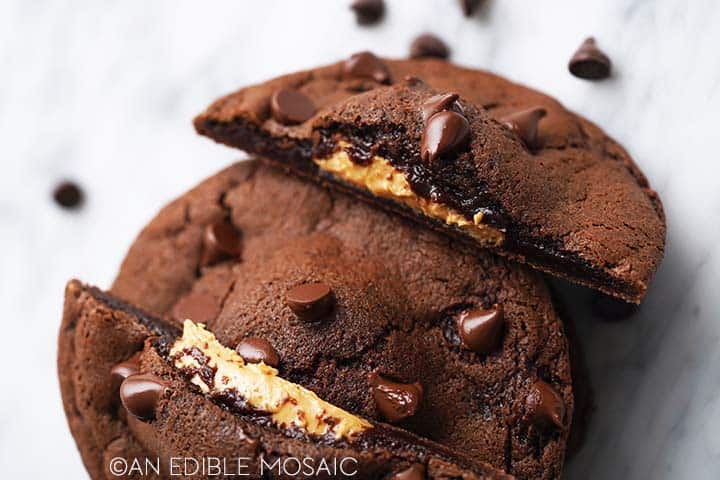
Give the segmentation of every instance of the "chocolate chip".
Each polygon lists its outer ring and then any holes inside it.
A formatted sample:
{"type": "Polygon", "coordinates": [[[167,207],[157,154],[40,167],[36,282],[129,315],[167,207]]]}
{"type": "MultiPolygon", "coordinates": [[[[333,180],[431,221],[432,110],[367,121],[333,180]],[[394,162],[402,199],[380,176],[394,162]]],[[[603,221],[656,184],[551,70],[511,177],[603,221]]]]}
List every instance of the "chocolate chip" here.
{"type": "Polygon", "coordinates": [[[385,8],[383,0],[354,0],[351,5],[351,9],[355,11],[357,23],[363,25],[371,24],[377,22],[382,18],[385,8]]]}
{"type": "Polygon", "coordinates": [[[594,38],[588,37],[581,45],[569,61],[568,67],[570,72],[575,76],[580,78],[593,80],[606,78],[610,75],[611,63],[607,55],[598,48],[594,38]]]}
{"type": "Polygon", "coordinates": [[[408,468],[393,475],[389,480],[425,480],[425,467],[420,464],[414,464],[408,468]]]}
{"type": "Polygon", "coordinates": [[[125,361],[118,363],[112,367],[110,373],[112,382],[116,388],[127,378],[138,373],[140,368],[139,361],[141,352],[138,352],[125,361]]]}
{"type": "Polygon", "coordinates": [[[479,5],[482,0],[459,0],[460,7],[462,10],[463,14],[467,17],[471,16],[479,5]]]}
{"type": "Polygon", "coordinates": [[[504,323],[504,313],[501,305],[495,305],[491,310],[478,309],[468,310],[461,313],[457,319],[459,333],[463,346],[474,352],[484,354],[490,353],[497,349],[500,344],[502,336],[504,323]]]}
{"type": "Polygon", "coordinates": [[[500,120],[521,138],[528,148],[535,148],[538,144],[538,126],[539,122],[547,113],[545,109],[541,107],[534,107],[509,114],[500,120]]]}
{"type": "Polygon", "coordinates": [[[425,83],[423,79],[417,76],[413,75],[407,75],[403,78],[407,85],[413,87],[422,85],[425,83]]]}
{"type": "Polygon", "coordinates": [[[286,294],[286,302],[290,309],[300,318],[304,320],[317,320],[329,314],[334,305],[334,297],[330,286],[321,282],[316,283],[308,283],[295,286],[286,294]]]}
{"type": "Polygon", "coordinates": [[[426,33],[420,35],[413,40],[410,47],[410,57],[413,58],[431,57],[444,58],[448,58],[450,52],[448,46],[438,37],[432,34],[426,33]]]}
{"type": "Polygon", "coordinates": [[[343,69],[345,75],[349,77],[364,78],[371,79],[379,83],[389,84],[391,80],[389,69],[380,59],[370,52],[366,51],[352,55],[349,59],[344,62],[343,69]]]}
{"type": "Polygon", "coordinates": [[[374,372],[369,375],[369,381],[371,386],[374,399],[377,407],[386,420],[392,423],[398,422],[415,414],[419,408],[422,400],[423,390],[421,384],[417,382],[408,384],[395,382],[374,372]]]}
{"type": "Polygon", "coordinates": [[[458,93],[447,93],[435,95],[424,102],[422,107],[423,121],[426,122],[433,115],[438,112],[455,108],[459,108],[459,106],[456,102],[459,97],[458,93]]]}
{"type": "Polygon", "coordinates": [[[84,194],[81,188],[73,182],[69,181],[65,181],[58,184],[53,191],[53,198],[58,205],[64,208],[71,209],[79,207],[83,202],[84,198],[84,194]]]}
{"type": "Polygon", "coordinates": [[[258,363],[263,362],[268,365],[275,367],[279,366],[279,356],[271,344],[265,339],[257,337],[251,337],[243,340],[236,346],[237,353],[248,363],[258,363]]]}
{"type": "Polygon", "coordinates": [[[228,258],[240,258],[242,251],[242,239],[240,233],[228,222],[224,221],[207,225],[204,232],[203,239],[203,252],[201,261],[203,265],[209,265],[228,258]]]}
{"type": "Polygon", "coordinates": [[[200,292],[192,292],[179,300],[175,305],[171,313],[175,319],[181,321],[189,319],[197,323],[206,323],[217,318],[219,311],[219,303],[215,296],[208,293],[200,292]]]}
{"type": "Polygon", "coordinates": [[[129,413],[138,418],[148,420],[154,418],[156,407],[166,388],[164,381],[160,378],[150,374],[138,374],[127,377],[122,383],[120,387],[120,396],[122,404],[129,413]]]}
{"type": "Polygon", "coordinates": [[[273,93],[270,102],[272,116],[277,121],[283,124],[296,124],[304,122],[313,116],[315,112],[315,107],[311,99],[301,92],[287,88],[281,88],[273,93]]]}
{"type": "Polygon", "coordinates": [[[529,407],[531,416],[534,422],[541,425],[552,424],[559,428],[563,428],[564,424],[565,408],[563,400],[556,390],[542,380],[536,380],[527,399],[527,406],[529,407]]]}
{"type": "Polygon", "coordinates": [[[425,128],[422,135],[421,144],[421,157],[424,161],[431,162],[443,155],[454,151],[462,147],[468,142],[470,135],[470,127],[466,118],[462,115],[452,111],[442,111],[433,115],[427,120],[425,128]]]}

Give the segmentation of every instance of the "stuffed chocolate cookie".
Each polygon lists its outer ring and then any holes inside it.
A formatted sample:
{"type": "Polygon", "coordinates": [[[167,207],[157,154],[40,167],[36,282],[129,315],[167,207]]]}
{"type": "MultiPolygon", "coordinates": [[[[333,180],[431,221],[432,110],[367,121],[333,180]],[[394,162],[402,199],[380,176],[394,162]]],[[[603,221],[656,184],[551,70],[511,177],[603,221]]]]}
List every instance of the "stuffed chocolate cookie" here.
{"type": "MultiPolygon", "coordinates": [[[[388,424],[445,447],[453,455],[421,453],[407,461],[390,444],[373,451],[386,465],[365,478],[388,478],[418,462],[430,473],[432,457],[485,476],[484,463],[519,478],[559,478],[575,407],[567,340],[542,279],[536,274],[495,256],[458,251],[455,240],[337,193],[286,175],[256,161],[233,165],[166,207],[143,231],[129,251],[111,293],[180,328],[186,318],[201,324],[224,346],[234,349],[248,362],[261,361],[277,370],[279,378],[311,391],[323,401],[373,425],[388,424]]],[[[178,412],[172,423],[188,446],[179,452],[158,420],[125,422],[111,381],[110,368],[142,348],[143,335],[88,335],[71,317],[76,308],[67,306],[60,351],[66,410],[88,469],[100,473],[113,447],[107,439],[122,438],[121,444],[150,455],[230,453],[239,440],[223,449],[228,426],[216,419],[259,415],[273,434],[307,441],[297,453],[326,444],[326,429],[316,438],[290,421],[269,421],[265,400],[229,392],[213,376],[206,373],[193,380],[194,370],[183,371],[184,362],[167,364],[168,372],[190,380],[182,394],[194,398],[191,410],[178,412]],[[100,407],[71,397],[70,391],[85,392],[90,378],[104,389],[100,407]],[[76,433],[108,424],[115,433],[104,438],[76,433]],[[118,336],[132,338],[132,346],[115,351],[118,336]],[[86,354],[72,360],[73,346],[86,354]]],[[[208,357],[204,339],[197,344],[199,359],[208,357]]],[[[266,435],[262,429],[247,434],[255,440],[266,435]]],[[[113,319],[96,321],[113,331],[113,319]]],[[[191,345],[178,349],[169,348],[168,359],[191,345]]],[[[166,419],[156,410],[155,419],[166,419]]]]}
{"type": "Polygon", "coordinates": [[[661,203],[627,153],[592,123],[567,111],[554,99],[490,74],[458,67],[441,60],[383,60],[365,52],[337,64],[285,76],[235,92],[217,101],[194,121],[198,131],[220,142],[265,156],[304,176],[335,185],[373,203],[445,231],[473,247],[489,248],[543,270],[638,304],[664,254],[665,226],[661,203]]]}

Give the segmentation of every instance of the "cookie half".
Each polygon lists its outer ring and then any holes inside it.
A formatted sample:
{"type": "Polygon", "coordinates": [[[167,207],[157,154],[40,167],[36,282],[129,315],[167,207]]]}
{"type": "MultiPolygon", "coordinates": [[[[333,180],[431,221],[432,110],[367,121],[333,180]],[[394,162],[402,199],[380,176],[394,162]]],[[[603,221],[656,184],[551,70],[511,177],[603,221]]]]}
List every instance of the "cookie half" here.
{"type": "Polygon", "coordinates": [[[559,478],[574,406],[567,338],[540,275],[490,254],[465,251],[451,238],[356,201],[345,195],[287,175],[280,170],[255,161],[232,166],[164,208],[133,244],[112,289],[113,294],[178,325],[187,318],[206,325],[221,343],[253,359],[263,358],[278,368],[280,377],[311,390],[330,404],[373,422],[385,422],[521,478],[559,478]],[[218,234],[217,224],[228,225],[241,241],[241,251],[217,256],[219,237],[228,245],[236,243],[218,234]],[[397,404],[387,398],[407,399],[397,404]]]}
{"type": "Polygon", "coordinates": [[[337,64],[289,75],[237,91],[217,101],[194,120],[197,131],[219,142],[267,157],[300,175],[335,185],[365,200],[454,235],[472,248],[488,248],[541,270],[639,304],[664,254],[665,220],[660,201],[626,151],[592,123],[568,111],[551,98],[488,73],[458,67],[441,60],[383,60],[365,52],[337,64]]]}
{"type": "Polygon", "coordinates": [[[150,472],[140,476],[191,478],[198,477],[194,459],[202,463],[201,477],[290,478],[309,476],[316,478],[430,478],[505,479],[514,477],[396,427],[363,419],[325,402],[307,389],[279,377],[277,370],[265,364],[246,363],[234,350],[221,345],[210,332],[188,320],[182,332],[165,322],[96,289],[71,280],[66,289],[65,313],[61,332],[59,365],[63,398],[70,425],[92,479],[117,477],[118,457],[125,461],[120,465],[143,465],[133,472],[150,472]]]}

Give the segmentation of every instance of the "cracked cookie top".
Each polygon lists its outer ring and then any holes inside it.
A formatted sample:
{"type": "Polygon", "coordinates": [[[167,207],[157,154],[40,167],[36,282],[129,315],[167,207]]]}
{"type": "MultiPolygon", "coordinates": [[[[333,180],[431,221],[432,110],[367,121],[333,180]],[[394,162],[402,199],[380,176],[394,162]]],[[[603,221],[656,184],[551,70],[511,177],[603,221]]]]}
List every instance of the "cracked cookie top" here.
{"type": "Polygon", "coordinates": [[[272,359],[280,376],[311,391],[338,408],[374,422],[387,422],[521,478],[557,478],[560,474],[574,406],[567,340],[542,279],[537,274],[490,255],[465,252],[451,239],[361,203],[349,197],[291,177],[256,160],[230,167],[166,207],[141,233],[126,258],[111,292],[177,324],[188,319],[204,322],[222,344],[245,354],[249,363],[272,359]],[[242,243],[242,252],[207,262],[207,229],[219,222],[226,222],[242,243]]]}

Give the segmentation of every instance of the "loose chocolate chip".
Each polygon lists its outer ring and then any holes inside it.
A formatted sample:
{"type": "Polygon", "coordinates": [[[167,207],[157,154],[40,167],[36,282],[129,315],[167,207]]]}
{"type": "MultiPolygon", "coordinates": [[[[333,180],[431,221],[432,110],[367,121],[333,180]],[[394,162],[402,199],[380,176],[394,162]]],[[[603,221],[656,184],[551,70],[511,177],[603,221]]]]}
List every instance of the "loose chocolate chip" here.
{"type": "Polygon", "coordinates": [[[370,374],[369,381],[371,386],[374,399],[377,407],[386,420],[392,423],[398,422],[415,414],[419,408],[422,400],[423,390],[421,384],[417,382],[408,384],[395,382],[374,372],[370,374]]]}
{"type": "Polygon", "coordinates": [[[584,41],[572,57],[568,65],[569,70],[574,76],[585,79],[593,80],[606,78],[610,75],[611,63],[607,55],[598,48],[594,38],[590,37],[584,41]]]}
{"type": "Polygon", "coordinates": [[[413,58],[431,57],[444,58],[448,58],[450,51],[447,45],[438,37],[428,33],[420,35],[413,40],[410,47],[410,57],[413,58]]]}
{"type": "Polygon", "coordinates": [[[528,148],[535,148],[538,144],[538,126],[539,122],[547,113],[545,109],[541,107],[533,107],[506,116],[500,120],[521,138],[528,148]]]}
{"type": "Polygon", "coordinates": [[[420,464],[414,464],[408,468],[393,475],[389,480],[421,480],[425,479],[425,467],[420,464]]]}
{"type": "Polygon", "coordinates": [[[78,185],[70,181],[64,181],[56,186],[53,192],[53,198],[58,205],[64,208],[71,209],[79,207],[82,203],[84,199],[84,193],[78,185]]]}
{"type": "Polygon", "coordinates": [[[139,363],[140,351],[124,361],[118,363],[111,368],[111,378],[113,383],[116,388],[127,378],[138,373],[140,367],[139,363]]]}
{"type": "Polygon", "coordinates": [[[625,301],[595,291],[592,296],[591,305],[592,311],[594,315],[604,320],[611,321],[616,321],[625,319],[637,313],[639,309],[638,305],[625,302],[625,301]]]}
{"type": "Polygon", "coordinates": [[[157,404],[166,388],[164,381],[160,378],[150,374],[138,374],[127,377],[122,383],[120,387],[120,396],[122,404],[129,413],[138,418],[148,420],[154,418],[157,404]]]}
{"type": "Polygon", "coordinates": [[[301,92],[287,88],[281,88],[273,93],[270,104],[273,118],[277,121],[283,124],[296,124],[304,122],[313,116],[315,112],[315,107],[311,99],[301,92]]]}
{"type": "Polygon", "coordinates": [[[203,239],[203,252],[201,261],[203,265],[209,265],[228,258],[240,258],[242,251],[242,239],[240,233],[228,222],[224,221],[207,225],[204,232],[203,239]]]}
{"type": "Polygon", "coordinates": [[[279,366],[279,356],[271,344],[265,339],[257,337],[251,337],[243,340],[237,345],[236,350],[239,355],[248,363],[258,363],[263,362],[268,365],[275,367],[279,366]]]}
{"type": "Polygon", "coordinates": [[[427,120],[425,128],[422,135],[421,144],[421,157],[424,161],[431,162],[443,155],[454,151],[462,147],[468,142],[470,135],[470,127],[466,118],[461,114],[451,111],[442,111],[433,115],[427,120]]]}
{"type": "Polygon", "coordinates": [[[329,314],[334,305],[334,297],[330,286],[321,282],[316,283],[308,283],[295,286],[286,294],[286,302],[290,309],[300,318],[304,320],[317,320],[329,314]]]}
{"type": "Polygon", "coordinates": [[[353,55],[344,63],[343,68],[344,74],[349,77],[368,78],[380,83],[390,84],[391,80],[389,69],[380,59],[370,52],[364,51],[353,55]]]}
{"type": "Polygon", "coordinates": [[[351,5],[351,9],[355,11],[357,23],[363,25],[373,24],[382,18],[385,8],[383,0],[354,0],[351,5]]]}
{"type": "Polygon", "coordinates": [[[482,0],[459,0],[459,3],[462,10],[463,14],[467,17],[471,16],[479,5],[482,0]]]}
{"type": "Polygon", "coordinates": [[[219,303],[215,296],[208,293],[200,292],[191,292],[176,303],[171,313],[175,319],[181,321],[189,319],[197,323],[206,323],[217,318],[219,311],[219,303]]]}
{"type": "Polygon", "coordinates": [[[463,345],[467,348],[477,353],[485,354],[493,352],[500,344],[502,336],[504,323],[504,313],[501,305],[495,305],[492,309],[488,310],[478,309],[469,310],[462,312],[459,316],[457,321],[459,334],[463,345]]]}
{"type": "Polygon", "coordinates": [[[562,397],[548,384],[542,380],[536,380],[527,399],[527,406],[529,407],[532,418],[535,423],[543,425],[546,424],[552,424],[559,428],[564,428],[565,407],[562,397]]]}
{"type": "Polygon", "coordinates": [[[454,108],[460,108],[456,102],[459,97],[458,93],[446,93],[436,95],[430,98],[423,103],[422,111],[423,117],[423,121],[427,122],[430,117],[436,113],[446,110],[450,110],[454,108]]]}

